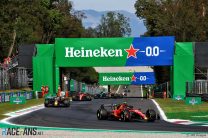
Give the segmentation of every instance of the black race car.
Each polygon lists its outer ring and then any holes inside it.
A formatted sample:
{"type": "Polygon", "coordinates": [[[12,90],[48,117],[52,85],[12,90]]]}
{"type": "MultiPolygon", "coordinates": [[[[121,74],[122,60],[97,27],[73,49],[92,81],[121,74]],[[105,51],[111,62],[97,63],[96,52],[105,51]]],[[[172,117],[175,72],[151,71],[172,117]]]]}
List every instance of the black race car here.
{"type": "Polygon", "coordinates": [[[108,99],[109,97],[110,96],[106,93],[102,92],[98,94],[96,94],[94,95],[94,99],[108,99]]]}
{"type": "Polygon", "coordinates": [[[123,94],[119,93],[110,93],[110,97],[114,99],[121,98],[123,98],[123,94]]]}
{"type": "Polygon", "coordinates": [[[69,107],[70,105],[70,99],[67,97],[59,96],[61,97],[55,96],[47,96],[45,99],[44,105],[46,106],[44,107],[69,107]]]}

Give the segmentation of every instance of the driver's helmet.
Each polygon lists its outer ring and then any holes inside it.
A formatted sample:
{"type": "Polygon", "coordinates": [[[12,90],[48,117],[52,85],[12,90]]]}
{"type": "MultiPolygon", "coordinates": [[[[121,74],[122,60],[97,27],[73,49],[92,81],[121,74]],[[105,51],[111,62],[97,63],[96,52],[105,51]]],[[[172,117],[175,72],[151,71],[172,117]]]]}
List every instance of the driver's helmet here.
{"type": "Polygon", "coordinates": [[[123,102],[124,105],[127,105],[127,102],[123,102]]]}
{"type": "Polygon", "coordinates": [[[117,105],[117,104],[113,104],[114,107],[119,105],[117,105]]]}
{"type": "Polygon", "coordinates": [[[118,106],[118,104],[113,104],[114,111],[115,110],[116,110],[118,106]]]}

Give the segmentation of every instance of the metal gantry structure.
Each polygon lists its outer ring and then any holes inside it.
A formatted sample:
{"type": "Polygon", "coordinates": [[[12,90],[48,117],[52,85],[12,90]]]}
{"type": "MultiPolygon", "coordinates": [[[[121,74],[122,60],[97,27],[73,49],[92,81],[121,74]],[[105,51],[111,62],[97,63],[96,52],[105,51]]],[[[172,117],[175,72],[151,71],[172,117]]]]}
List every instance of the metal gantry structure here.
{"type": "Polygon", "coordinates": [[[19,64],[15,63],[14,64],[16,65],[11,65],[4,67],[6,66],[0,66],[0,90],[4,90],[20,88],[24,88],[29,86],[32,85],[28,83],[30,80],[28,76],[29,76],[29,72],[27,68],[21,67],[16,66],[19,64]]]}

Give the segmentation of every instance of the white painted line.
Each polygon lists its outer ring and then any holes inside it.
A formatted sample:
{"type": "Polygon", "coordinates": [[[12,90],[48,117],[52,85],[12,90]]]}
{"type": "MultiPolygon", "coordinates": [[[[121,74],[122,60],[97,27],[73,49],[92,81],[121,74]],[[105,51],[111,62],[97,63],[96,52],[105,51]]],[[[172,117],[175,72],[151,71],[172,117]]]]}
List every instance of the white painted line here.
{"type": "Polygon", "coordinates": [[[43,105],[39,105],[37,106],[33,106],[29,108],[22,109],[17,111],[6,113],[5,115],[9,116],[13,116],[14,117],[22,115],[27,114],[34,111],[44,108],[44,106],[43,105]]]}
{"type": "MultiPolygon", "coordinates": [[[[167,122],[168,122],[176,124],[189,125],[201,123],[203,122],[194,122],[189,120],[175,119],[168,119],[164,112],[159,105],[154,99],[151,99],[156,106],[159,112],[160,116],[162,119],[163,120],[167,122]]],[[[204,126],[208,127],[207,123],[202,123],[205,124],[200,126],[204,126]]]]}
{"type": "Polygon", "coordinates": [[[141,84],[141,97],[143,97],[143,88],[141,84]]]}
{"type": "Polygon", "coordinates": [[[159,112],[160,116],[162,119],[163,120],[167,121],[167,117],[164,112],[159,105],[154,99],[151,99],[156,106],[159,112]]]}
{"type": "Polygon", "coordinates": [[[44,105],[38,105],[36,106],[31,106],[33,107],[23,109],[16,111],[5,114],[6,115],[11,117],[6,118],[2,120],[0,120],[0,122],[7,124],[14,124],[9,122],[10,119],[18,117],[23,115],[28,114],[35,111],[45,108],[44,105]]]}
{"type": "Polygon", "coordinates": [[[117,94],[119,91],[121,86],[120,84],[116,92],[117,94]]]}

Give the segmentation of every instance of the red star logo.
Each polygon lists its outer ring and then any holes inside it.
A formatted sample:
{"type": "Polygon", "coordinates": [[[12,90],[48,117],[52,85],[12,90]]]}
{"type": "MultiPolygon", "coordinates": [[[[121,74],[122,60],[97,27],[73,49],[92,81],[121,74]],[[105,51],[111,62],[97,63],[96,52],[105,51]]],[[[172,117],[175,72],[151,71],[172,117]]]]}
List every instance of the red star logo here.
{"type": "Polygon", "coordinates": [[[136,82],[137,76],[136,78],[133,74],[132,78],[133,79],[131,80],[136,82]]]}
{"type": "Polygon", "coordinates": [[[136,53],[138,50],[139,52],[139,49],[135,49],[132,44],[131,44],[129,49],[125,49],[125,51],[128,53],[127,58],[131,57],[132,55],[132,57],[137,58],[136,53]]]}

